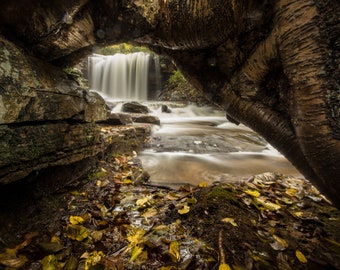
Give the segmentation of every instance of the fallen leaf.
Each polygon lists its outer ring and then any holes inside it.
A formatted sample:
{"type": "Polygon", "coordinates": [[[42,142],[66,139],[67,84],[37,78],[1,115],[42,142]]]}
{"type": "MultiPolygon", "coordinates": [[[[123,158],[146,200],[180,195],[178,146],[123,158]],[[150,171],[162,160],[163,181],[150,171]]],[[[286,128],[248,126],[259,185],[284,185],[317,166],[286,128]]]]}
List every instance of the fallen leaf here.
{"type": "Polygon", "coordinates": [[[102,251],[95,251],[91,252],[86,252],[79,258],[81,258],[85,259],[85,270],[88,270],[92,268],[92,266],[94,266],[98,264],[105,255],[104,254],[102,251]]]}
{"type": "Polygon", "coordinates": [[[267,209],[273,211],[279,210],[281,207],[280,205],[270,202],[266,201],[266,199],[262,197],[258,198],[256,200],[257,203],[262,205],[263,206],[267,209]]]}
{"type": "Polygon", "coordinates": [[[273,235],[274,241],[273,243],[270,243],[270,245],[274,250],[278,250],[280,251],[284,250],[288,247],[288,243],[283,239],[277,236],[278,235],[273,235]]]}
{"type": "Polygon", "coordinates": [[[55,255],[49,255],[45,257],[41,260],[42,265],[42,269],[45,270],[55,270],[60,269],[62,268],[57,259],[55,255]]]}
{"type": "Polygon", "coordinates": [[[89,230],[83,226],[79,225],[68,225],[66,229],[67,233],[67,237],[73,240],[81,241],[88,237],[90,234],[89,230]]]}
{"type": "Polygon", "coordinates": [[[156,209],[152,208],[149,209],[142,214],[141,216],[145,218],[149,218],[154,216],[159,213],[158,212],[156,209]]]}
{"type": "Polygon", "coordinates": [[[259,197],[261,195],[259,191],[255,190],[245,190],[244,192],[249,195],[255,197],[259,197]]]}
{"type": "Polygon", "coordinates": [[[127,234],[127,239],[130,243],[130,246],[133,247],[142,243],[145,241],[144,236],[146,232],[145,230],[137,228],[135,228],[131,226],[130,225],[127,234]]]}
{"type": "Polygon", "coordinates": [[[178,213],[182,215],[188,213],[190,211],[190,207],[187,205],[182,205],[184,206],[180,209],[178,209],[178,213]]]}
{"type": "Polygon", "coordinates": [[[131,254],[130,261],[131,262],[135,261],[138,257],[141,253],[142,255],[143,249],[144,248],[138,245],[136,245],[133,249],[131,254]]]}
{"type": "Polygon", "coordinates": [[[109,181],[107,180],[97,180],[96,183],[97,186],[100,187],[104,187],[108,185],[109,183],[109,181]]]}
{"type": "Polygon", "coordinates": [[[71,216],[70,215],[69,220],[72,225],[75,225],[80,224],[84,222],[84,219],[82,217],[78,216],[71,216]]]}
{"type": "Polygon", "coordinates": [[[0,256],[0,264],[1,264],[8,267],[14,269],[12,268],[17,269],[23,267],[26,262],[28,261],[26,257],[23,255],[16,256],[11,254],[5,253],[1,253],[0,256]]]}
{"type": "Polygon", "coordinates": [[[169,246],[169,249],[168,254],[171,258],[173,262],[179,262],[180,260],[179,244],[178,241],[172,241],[169,246]]]}
{"type": "Polygon", "coordinates": [[[224,218],[220,221],[224,222],[229,223],[234,226],[237,227],[238,226],[236,222],[235,223],[234,218],[224,218]]]}
{"type": "Polygon", "coordinates": [[[230,266],[227,264],[226,263],[222,263],[221,265],[220,263],[218,270],[231,270],[230,266]]]}
{"type": "Polygon", "coordinates": [[[194,197],[190,197],[192,198],[187,198],[186,202],[193,205],[197,203],[197,199],[194,197]]]}
{"type": "Polygon", "coordinates": [[[298,190],[293,188],[290,188],[286,189],[285,193],[290,196],[292,197],[296,195],[295,194],[299,191],[298,190]]]}
{"type": "Polygon", "coordinates": [[[199,188],[204,188],[208,186],[208,183],[206,182],[200,182],[198,185],[199,188]]]}
{"type": "Polygon", "coordinates": [[[93,231],[91,234],[92,239],[96,242],[100,241],[101,239],[102,241],[103,233],[104,232],[98,231],[93,231]]]}
{"type": "Polygon", "coordinates": [[[140,199],[139,198],[136,202],[137,207],[138,206],[142,206],[146,204],[151,198],[148,196],[145,197],[140,199]]]}
{"type": "Polygon", "coordinates": [[[302,263],[307,263],[307,259],[306,258],[302,252],[298,250],[296,250],[295,254],[298,260],[302,263]]]}

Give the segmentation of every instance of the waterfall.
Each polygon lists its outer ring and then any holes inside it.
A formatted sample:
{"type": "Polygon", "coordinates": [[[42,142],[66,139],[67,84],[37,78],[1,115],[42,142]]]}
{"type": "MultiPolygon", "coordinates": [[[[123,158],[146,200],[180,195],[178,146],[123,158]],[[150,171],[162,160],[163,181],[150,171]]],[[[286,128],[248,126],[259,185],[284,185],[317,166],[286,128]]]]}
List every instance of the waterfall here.
{"type": "Polygon", "coordinates": [[[105,97],[122,100],[148,100],[148,76],[151,57],[148,53],[141,52],[126,54],[118,54],[106,56],[95,54],[88,58],[89,70],[89,79],[90,89],[100,92],[105,97]]]}

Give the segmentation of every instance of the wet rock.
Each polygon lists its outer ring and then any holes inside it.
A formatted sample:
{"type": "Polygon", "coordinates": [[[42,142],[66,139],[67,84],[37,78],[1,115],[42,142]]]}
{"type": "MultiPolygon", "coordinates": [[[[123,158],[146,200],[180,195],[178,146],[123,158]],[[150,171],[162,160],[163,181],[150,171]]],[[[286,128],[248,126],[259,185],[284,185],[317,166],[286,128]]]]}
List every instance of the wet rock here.
{"type": "Polygon", "coordinates": [[[149,111],[148,107],[144,105],[137,102],[128,102],[123,104],[122,109],[123,112],[134,113],[148,113],[149,111]]]}
{"type": "Polygon", "coordinates": [[[133,115],[132,118],[134,122],[139,123],[147,123],[151,124],[160,125],[160,120],[157,116],[149,115],[133,115]]]}
{"type": "Polygon", "coordinates": [[[123,125],[132,124],[133,122],[131,115],[124,113],[111,113],[113,112],[109,113],[108,119],[105,122],[109,124],[116,125],[123,125]]]}
{"type": "Polygon", "coordinates": [[[162,105],[161,108],[161,112],[166,113],[171,113],[171,109],[166,105],[162,105]]]}
{"type": "Polygon", "coordinates": [[[139,129],[132,128],[127,130],[104,130],[98,123],[104,122],[109,118],[106,124],[115,124],[116,120],[123,124],[132,123],[131,117],[126,114],[120,114],[116,118],[112,115],[108,116],[105,101],[98,93],[85,90],[63,70],[52,65],[26,55],[12,43],[0,38],[0,158],[0,184],[6,184],[26,178],[33,180],[43,177],[54,183],[75,180],[88,172],[90,168],[94,166],[99,156],[104,156],[111,151],[122,152],[134,150],[140,146],[144,140],[143,136],[147,136],[148,132],[143,132],[139,129]]]}

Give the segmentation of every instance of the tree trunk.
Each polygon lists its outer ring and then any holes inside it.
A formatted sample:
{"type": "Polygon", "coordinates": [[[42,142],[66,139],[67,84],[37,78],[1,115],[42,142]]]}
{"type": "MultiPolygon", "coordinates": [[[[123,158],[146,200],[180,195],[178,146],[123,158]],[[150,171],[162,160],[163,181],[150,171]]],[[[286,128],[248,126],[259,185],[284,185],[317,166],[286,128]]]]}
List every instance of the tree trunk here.
{"type": "MultiPolygon", "coordinates": [[[[340,15],[339,3],[335,1],[316,1],[280,0],[271,7],[270,18],[256,17],[254,22],[247,27],[251,29],[248,36],[249,44],[244,44],[244,32],[249,19],[229,16],[225,21],[233,29],[232,33],[223,32],[226,41],[211,48],[192,51],[185,50],[185,46],[190,47],[193,43],[181,43],[183,50],[178,51],[159,49],[157,50],[172,57],[192,84],[208,94],[217,103],[223,106],[231,119],[245,124],[259,133],[281,152],[311,181],[340,208],[340,199],[337,193],[340,189],[339,181],[340,177],[340,122],[339,101],[340,97],[339,82],[339,26],[337,21],[340,15]],[[266,35],[262,36],[253,32],[259,27],[266,35]],[[211,59],[217,63],[208,66],[211,59]],[[272,22],[264,27],[263,22],[272,22]]],[[[244,11],[248,14],[264,14],[263,9],[258,10],[250,3],[227,1],[224,6],[232,5],[233,10],[244,11]]],[[[185,31],[188,26],[181,29],[181,35],[191,35],[185,31]]]]}

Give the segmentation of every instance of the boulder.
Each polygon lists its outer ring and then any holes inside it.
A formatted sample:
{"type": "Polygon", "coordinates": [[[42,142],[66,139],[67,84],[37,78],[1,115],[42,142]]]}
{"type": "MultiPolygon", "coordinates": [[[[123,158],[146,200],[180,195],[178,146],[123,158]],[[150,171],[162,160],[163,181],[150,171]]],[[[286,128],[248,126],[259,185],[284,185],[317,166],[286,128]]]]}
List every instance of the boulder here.
{"type": "Polygon", "coordinates": [[[149,108],[146,106],[138,102],[132,101],[134,102],[128,102],[123,104],[122,106],[122,110],[123,112],[132,113],[149,113],[149,108]]]}
{"type": "Polygon", "coordinates": [[[111,125],[125,125],[132,124],[133,122],[131,115],[126,113],[116,113],[110,112],[106,121],[104,122],[111,125]]]}
{"type": "Polygon", "coordinates": [[[151,124],[160,125],[160,121],[159,117],[151,115],[139,114],[132,115],[133,122],[140,123],[147,123],[151,124]]]}

